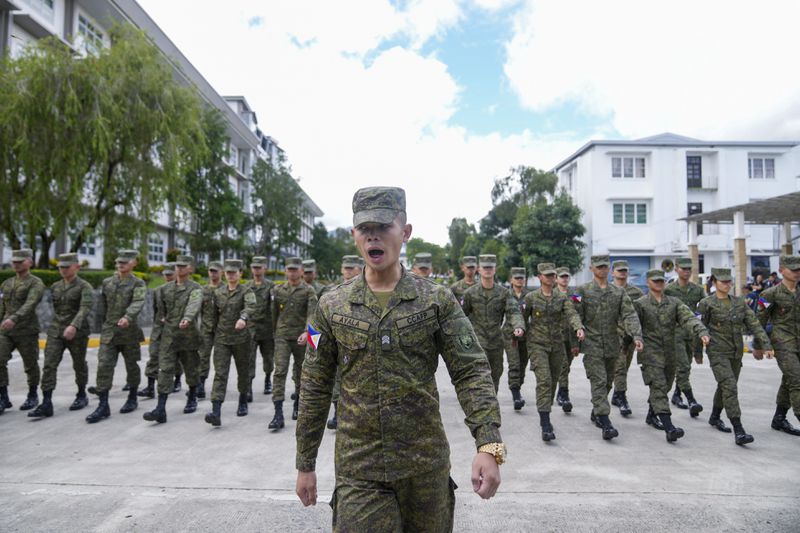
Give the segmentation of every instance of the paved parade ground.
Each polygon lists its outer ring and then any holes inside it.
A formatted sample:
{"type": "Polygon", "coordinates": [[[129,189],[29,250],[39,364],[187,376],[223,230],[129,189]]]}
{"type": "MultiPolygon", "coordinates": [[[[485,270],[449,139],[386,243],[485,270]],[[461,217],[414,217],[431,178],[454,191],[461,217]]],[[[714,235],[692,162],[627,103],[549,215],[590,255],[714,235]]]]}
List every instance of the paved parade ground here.
{"type": "MultiPolygon", "coordinates": [[[[471,491],[470,466],[475,450],[443,363],[438,372],[443,418],[452,449],[452,476],[458,485],[455,530],[460,532],[595,531],[799,531],[800,523],[800,439],[769,428],[780,374],[775,361],[755,361],[746,353],[740,388],[744,427],[756,437],[752,445],[736,447],[732,434],[722,434],[706,424],[715,383],[708,364],[693,367],[692,378],[695,394],[706,410],[696,419],[676,409],[672,418],[687,434],[674,445],[644,423],[646,393],[638,367],[631,367],[629,398],[635,414],[624,420],[612,406],[612,420],[621,436],[607,443],[589,420],[589,388],[580,359],[573,365],[571,395],[576,408],[568,416],[555,406],[553,417],[557,439],[549,444],[540,440],[531,371],[522,390],[529,405],[514,413],[504,374],[500,394],[504,438],[508,447],[508,462],[501,468],[502,484],[496,498],[485,502],[471,491]]],[[[331,511],[327,504],[333,487],[333,431],[326,430],[318,463],[319,505],[304,509],[294,494],[295,464],[294,422],[287,418],[286,429],[273,434],[265,428],[272,415],[272,401],[258,388],[248,417],[236,418],[235,369],[231,374],[222,427],[214,429],[202,420],[211,403],[204,399],[195,414],[183,415],[184,392],[169,396],[167,425],[143,422],[142,413],[153,408],[155,400],[141,400],[137,411],[123,416],[117,412],[125,400],[123,363],[118,363],[111,397],[112,418],[90,426],[82,420],[97,406],[95,397],[83,411],[67,411],[75,393],[69,356],[62,362],[54,395],[55,417],[34,421],[18,409],[26,393],[25,376],[17,353],[9,365],[13,407],[0,416],[0,530],[5,532],[60,531],[277,531],[330,531],[331,511]]],[[[89,349],[90,383],[94,382],[97,349],[89,349]]],[[[254,382],[263,387],[263,373],[254,382]]]]}

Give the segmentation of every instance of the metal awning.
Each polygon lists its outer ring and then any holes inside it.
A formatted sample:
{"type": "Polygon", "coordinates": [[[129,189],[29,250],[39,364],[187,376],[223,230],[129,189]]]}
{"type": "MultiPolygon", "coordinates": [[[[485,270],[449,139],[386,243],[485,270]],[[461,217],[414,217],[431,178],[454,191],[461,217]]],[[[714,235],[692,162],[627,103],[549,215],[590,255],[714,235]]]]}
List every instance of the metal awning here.
{"type": "Polygon", "coordinates": [[[734,224],[734,212],[744,212],[744,222],[748,224],[778,225],[786,223],[800,223],[800,191],[783,195],[766,199],[753,201],[748,203],[699,214],[692,215],[679,219],[689,222],[723,224],[734,224]]]}

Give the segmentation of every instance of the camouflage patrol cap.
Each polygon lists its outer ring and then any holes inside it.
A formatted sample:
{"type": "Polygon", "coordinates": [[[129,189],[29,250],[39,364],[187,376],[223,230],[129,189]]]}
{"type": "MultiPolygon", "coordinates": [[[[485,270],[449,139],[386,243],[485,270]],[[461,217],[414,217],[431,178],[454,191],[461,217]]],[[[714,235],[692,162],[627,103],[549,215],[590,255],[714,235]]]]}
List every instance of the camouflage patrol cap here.
{"type": "Polygon", "coordinates": [[[268,263],[268,258],[263,256],[255,256],[251,259],[250,266],[253,267],[266,267],[268,263]]]}
{"type": "Polygon", "coordinates": [[[342,267],[349,268],[357,267],[361,267],[360,256],[352,255],[346,255],[342,257],[342,267]]]}
{"type": "Polygon", "coordinates": [[[591,266],[595,267],[606,266],[610,266],[610,258],[608,254],[604,255],[595,255],[591,256],[591,266]]]}
{"type": "Polygon", "coordinates": [[[561,266],[563,267],[557,267],[556,272],[559,277],[564,276],[571,276],[571,274],[569,268],[567,267],[561,266]]]}
{"type": "Polygon", "coordinates": [[[239,259],[226,259],[224,262],[224,272],[232,272],[241,271],[243,268],[243,261],[239,259]]]}
{"type": "Polygon", "coordinates": [[[496,255],[492,254],[480,254],[478,261],[480,267],[492,267],[496,266],[497,260],[496,255]]]}
{"type": "Polygon", "coordinates": [[[285,259],[285,269],[300,269],[302,266],[302,259],[299,257],[290,257],[285,259]]]}
{"type": "Polygon", "coordinates": [[[680,268],[689,269],[693,268],[692,267],[692,258],[682,257],[675,260],[675,265],[680,268]]]}
{"type": "Polygon", "coordinates": [[[175,273],[175,269],[176,263],[174,262],[167,262],[169,263],[165,263],[164,268],[162,272],[163,274],[172,275],[175,273]]]}
{"type": "Polygon", "coordinates": [[[512,266],[511,271],[512,278],[526,278],[526,269],[523,267],[513,267],[512,266]]]}
{"type": "Polygon", "coordinates": [[[557,273],[555,265],[552,263],[538,263],[537,266],[537,271],[539,275],[544,275],[555,274],[557,273]]]}
{"type": "Polygon", "coordinates": [[[210,261],[208,265],[207,270],[219,271],[223,269],[223,265],[221,262],[217,261],[210,261]]]}
{"type": "Polygon", "coordinates": [[[429,253],[425,253],[424,252],[416,254],[414,261],[414,265],[421,267],[425,267],[430,268],[432,267],[432,255],[429,253]]]}
{"type": "Polygon", "coordinates": [[[127,263],[133,260],[137,259],[139,254],[137,250],[131,249],[123,249],[118,252],[118,255],[114,262],[121,263],[127,263]]]}
{"type": "Polygon", "coordinates": [[[465,256],[461,258],[461,264],[467,266],[477,266],[477,257],[475,256],[465,256]]]}
{"type": "Polygon", "coordinates": [[[26,259],[33,259],[33,253],[32,249],[26,248],[25,249],[13,250],[12,253],[12,262],[20,262],[26,259]]]}
{"type": "Polygon", "coordinates": [[[315,260],[311,259],[309,260],[303,260],[302,263],[303,268],[304,272],[316,272],[316,264],[315,260]]]}
{"type": "Polygon", "coordinates": [[[612,270],[616,271],[617,270],[628,270],[629,268],[628,262],[625,260],[615,260],[612,264],[612,270]]]}
{"type": "Polygon", "coordinates": [[[711,271],[712,276],[718,281],[732,281],[732,276],[730,268],[712,268],[711,271]]]}
{"type": "Polygon", "coordinates": [[[178,255],[175,262],[175,266],[194,266],[194,257],[187,255],[178,255]]]}
{"type": "Polygon", "coordinates": [[[58,260],[57,267],[68,267],[79,263],[78,253],[65,253],[58,255],[58,260]]]}
{"type": "Polygon", "coordinates": [[[652,269],[647,271],[646,276],[646,280],[659,281],[665,281],[665,274],[663,270],[659,269],[652,269]]]}
{"type": "Polygon", "coordinates": [[[354,195],[352,204],[353,212],[353,225],[357,226],[363,223],[391,224],[399,213],[405,213],[406,207],[405,191],[401,188],[395,187],[366,187],[358,190],[354,195]]]}
{"type": "Polygon", "coordinates": [[[779,266],[795,271],[796,270],[800,270],[800,256],[796,256],[782,255],[779,261],[779,266]]]}

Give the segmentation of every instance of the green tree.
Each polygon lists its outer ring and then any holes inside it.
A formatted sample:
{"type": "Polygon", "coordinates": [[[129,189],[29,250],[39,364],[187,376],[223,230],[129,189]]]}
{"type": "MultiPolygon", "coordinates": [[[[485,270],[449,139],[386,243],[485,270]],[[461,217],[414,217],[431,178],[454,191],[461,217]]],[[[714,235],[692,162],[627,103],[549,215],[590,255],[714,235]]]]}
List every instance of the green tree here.
{"type": "Polygon", "coordinates": [[[457,271],[461,257],[463,256],[462,251],[468,238],[476,233],[474,225],[468,223],[466,218],[458,217],[452,219],[451,223],[448,227],[449,241],[449,261],[450,267],[457,271]]]}
{"type": "Polygon", "coordinates": [[[428,242],[420,238],[415,237],[410,239],[406,245],[406,255],[410,265],[413,261],[413,258],[420,252],[430,253],[432,258],[433,273],[443,274],[448,272],[449,268],[447,253],[443,247],[437,244],[428,242]]]}
{"type": "Polygon", "coordinates": [[[252,196],[254,203],[253,207],[252,222],[260,231],[260,237],[256,245],[258,255],[279,256],[281,250],[300,243],[299,237],[302,226],[301,214],[304,202],[303,193],[283,160],[274,165],[270,161],[258,160],[252,170],[253,192],[252,196]]]}
{"type": "Polygon", "coordinates": [[[358,255],[357,249],[348,229],[337,228],[330,233],[322,222],[318,222],[313,229],[309,253],[316,260],[318,274],[325,279],[333,280],[339,276],[342,256],[347,255],[358,255]]]}

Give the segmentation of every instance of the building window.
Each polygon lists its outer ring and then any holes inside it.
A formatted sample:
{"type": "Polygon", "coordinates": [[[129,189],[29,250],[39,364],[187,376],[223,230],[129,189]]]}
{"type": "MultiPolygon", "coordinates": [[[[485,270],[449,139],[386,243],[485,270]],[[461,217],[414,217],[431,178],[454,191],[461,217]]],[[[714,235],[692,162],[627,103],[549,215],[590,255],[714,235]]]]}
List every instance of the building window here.
{"type": "Polygon", "coordinates": [[[647,205],[644,203],[613,203],[613,224],[636,224],[640,225],[647,224],[647,205]]]}
{"type": "Polygon", "coordinates": [[[84,243],[79,247],[78,253],[81,255],[95,256],[96,252],[96,239],[93,235],[85,238],[84,243]]]}
{"type": "Polygon", "coordinates": [[[687,188],[702,188],[702,161],[701,156],[686,156],[687,180],[687,188]]]}
{"type": "Polygon", "coordinates": [[[775,158],[768,158],[750,157],[748,160],[748,177],[751,179],[775,179],[775,158]]]}
{"type": "Polygon", "coordinates": [[[98,53],[103,46],[104,42],[104,38],[103,34],[96,25],[91,22],[85,17],[83,15],[79,15],[78,20],[78,32],[82,37],[84,46],[87,52],[98,53]]]}
{"type": "Polygon", "coordinates": [[[232,167],[236,168],[238,165],[238,150],[235,146],[231,144],[229,148],[229,163],[232,167]]]}
{"type": "Polygon", "coordinates": [[[645,178],[645,157],[612,157],[612,178],[645,178]]]}
{"type": "MultiPolygon", "coordinates": [[[[702,203],[696,202],[691,202],[687,204],[687,212],[688,216],[699,214],[703,212],[702,203]]],[[[697,223],[697,235],[701,235],[703,232],[703,226],[701,223],[697,223]]]]}
{"type": "Polygon", "coordinates": [[[25,0],[28,5],[32,8],[32,10],[41,16],[46,20],[51,23],[55,22],[54,0],[25,0]]]}
{"type": "Polygon", "coordinates": [[[153,233],[148,238],[148,261],[157,262],[164,262],[165,260],[164,252],[165,244],[163,239],[159,233],[153,233]]]}

